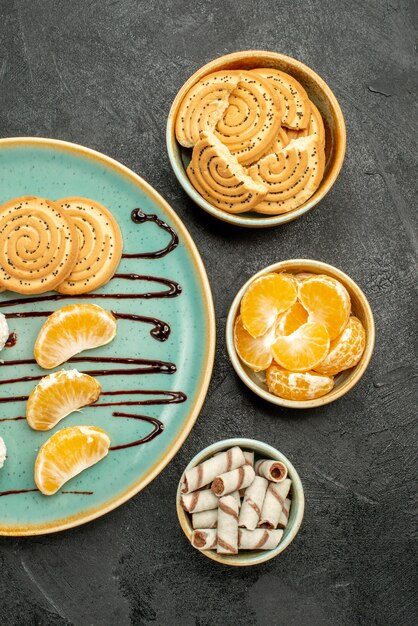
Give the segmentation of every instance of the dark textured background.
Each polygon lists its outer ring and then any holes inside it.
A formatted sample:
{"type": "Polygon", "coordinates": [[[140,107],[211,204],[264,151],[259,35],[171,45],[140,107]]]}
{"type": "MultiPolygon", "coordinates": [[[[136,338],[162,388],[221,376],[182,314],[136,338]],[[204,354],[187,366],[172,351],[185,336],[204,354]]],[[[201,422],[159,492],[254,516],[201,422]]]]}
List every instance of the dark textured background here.
{"type": "Polygon", "coordinates": [[[33,135],[61,138],[95,148],[123,162],[155,186],[185,221],[201,252],[213,287],[218,327],[217,356],[209,395],[196,426],[176,458],[150,486],[116,511],[88,525],[54,536],[0,541],[0,624],[5,625],[215,625],[300,626],[411,625],[416,623],[413,528],[415,456],[413,430],[418,368],[413,360],[417,237],[414,223],[417,188],[417,71],[413,0],[216,1],[0,0],[0,136],[33,135]],[[188,200],[171,172],[165,148],[165,123],[171,101],[187,77],[204,63],[224,53],[253,47],[289,53],[311,66],[329,83],[341,104],[347,124],[348,144],[345,164],[336,185],[319,207],[295,223],[266,231],[241,231],[210,218],[188,200]],[[317,258],[336,265],[353,277],[369,296],[377,324],[377,345],[371,365],[358,387],[339,402],[311,412],[294,412],[272,407],[248,392],[234,374],[225,352],[224,327],[229,304],[238,288],[254,272],[275,261],[295,257],[317,258]],[[179,528],[174,507],[175,490],[181,471],[192,456],[211,442],[234,434],[255,437],[277,446],[297,465],[305,487],[307,505],[302,530],[290,548],[276,560],[249,570],[224,569],[191,549],[179,528]]]}

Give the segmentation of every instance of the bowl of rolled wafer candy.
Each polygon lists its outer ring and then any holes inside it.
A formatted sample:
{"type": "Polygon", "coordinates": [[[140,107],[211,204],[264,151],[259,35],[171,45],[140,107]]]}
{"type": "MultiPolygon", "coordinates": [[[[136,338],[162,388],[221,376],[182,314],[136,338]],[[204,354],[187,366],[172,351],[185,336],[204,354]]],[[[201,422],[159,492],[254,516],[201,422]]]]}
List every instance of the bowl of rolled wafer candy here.
{"type": "Polygon", "coordinates": [[[192,459],[182,475],[177,492],[177,513],[182,528],[191,545],[208,557],[225,565],[240,566],[256,565],[275,557],[286,549],[298,533],[304,515],[304,492],[299,476],[292,464],[282,453],[269,445],[252,439],[236,438],[218,442],[206,448],[192,459]]]}
{"type": "Polygon", "coordinates": [[[291,408],[311,408],[324,405],[340,398],[356,385],[368,366],[373,352],[375,337],[373,314],[365,294],[351,278],[335,267],[315,260],[295,259],[276,263],[262,270],[249,279],[238,292],[231,306],[226,323],[226,340],[229,357],[238,376],[255,393],[271,403],[291,408]]]}
{"type": "Polygon", "coordinates": [[[177,94],[170,111],[167,124],[167,145],[169,158],[175,174],[183,188],[196,204],[217,218],[243,227],[271,227],[293,220],[310,210],[328,193],[337,178],[344,159],[346,140],[345,122],[340,107],[330,88],[312,69],[295,59],[279,53],[249,50],[225,55],[205,65],[189,78],[177,94]]]}

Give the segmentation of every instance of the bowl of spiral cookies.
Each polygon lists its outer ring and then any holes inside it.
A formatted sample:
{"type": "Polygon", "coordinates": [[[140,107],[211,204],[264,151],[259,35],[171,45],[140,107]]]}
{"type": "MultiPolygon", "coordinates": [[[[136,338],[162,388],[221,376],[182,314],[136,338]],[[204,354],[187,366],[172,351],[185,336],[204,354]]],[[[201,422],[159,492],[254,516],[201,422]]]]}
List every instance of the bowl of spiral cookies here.
{"type": "Polygon", "coordinates": [[[196,204],[218,219],[244,227],[271,227],[296,219],[317,205],[329,191],[338,177],[345,156],[346,134],[343,114],[335,96],[324,80],[305,64],[288,56],[274,52],[251,50],[229,54],[215,59],[194,73],[179,91],[172,105],[167,122],[167,146],[169,158],[176,177],[185,191],[196,204]]]}
{"type": "Polygon", "coordinates": [[[177,513],[181,527],[192,546],[206,556],[224,565],[237,566],[247,566],[260,564],[277,556],[285,550],[295,538],[302,523],[304,512],[304,491],[299,475],[290,460],[275,448],[263,442],[245,438],[234,438],[217,442],[204,449],[190,461],[180,480],[177,492],[177,513]]]}

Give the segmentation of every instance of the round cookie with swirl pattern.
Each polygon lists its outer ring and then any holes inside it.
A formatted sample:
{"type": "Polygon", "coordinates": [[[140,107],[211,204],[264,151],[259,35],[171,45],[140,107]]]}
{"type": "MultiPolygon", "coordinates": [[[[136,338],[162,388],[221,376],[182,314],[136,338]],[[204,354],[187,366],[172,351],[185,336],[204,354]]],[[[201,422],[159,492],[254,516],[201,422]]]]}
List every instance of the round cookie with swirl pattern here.
{"type": "Polygon", "coordinates": [[[113,277],[121,258],[123,243],[121,232],[116,220],[108,209],[96,201],[80,197],[68,197],[58,201],[59,206],[70,218],[74,224],[77,232],[78,251],[76,263],[71,273],[56,289],[60,294],[77,295],[96,290],[105,284],[113,277]]]}
{"type": "Polygon", "coordinates": [[[55,203],[49,200],[33,196],[25,196],[13,199],[0,206],[0,288],[23,294],[39,294],[54,289],[70,274],[77,260],[77,233],[71,218],[55,203]]]}

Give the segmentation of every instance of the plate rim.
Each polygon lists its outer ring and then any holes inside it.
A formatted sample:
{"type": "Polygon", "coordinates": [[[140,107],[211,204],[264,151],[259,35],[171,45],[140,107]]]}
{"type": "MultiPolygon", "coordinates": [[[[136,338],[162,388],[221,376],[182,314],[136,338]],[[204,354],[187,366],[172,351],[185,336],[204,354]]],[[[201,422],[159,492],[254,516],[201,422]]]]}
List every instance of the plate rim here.
{"type": "Polygon", "coordinates": [[[169,447],[166,454],[160,454],[157,460],[147,472],[120,495],[109,500],[102,506],[98,506],[85,515],[80,513],[65,517],[50,523],[44,523],[28,526],[9,525],[5,526],[0,525],[0,536],[34,536],[59,532],[85,524],[106,514],[123,504],[141,491],[156,478],[175,456],[190,433],[199,415],[206,397],[213,369],[216,340],[215,316],[212,292],[206,270],[199,252],[185,224],[166,200],[144,179],[122,163],[103,153],[79,144],[59,139],[43,137],[24,136],[0,138],[0,150],[9,147],[42,147],[56,149],[87,157],[94,161],[104,163],[131,181],[167,213],[192,258],[198,277],[204,299],[204,309],[208,331],[205,350],[206,357],[202,373],[198,382],[198,395],[185,420],[178,435],[169,447]]]}

